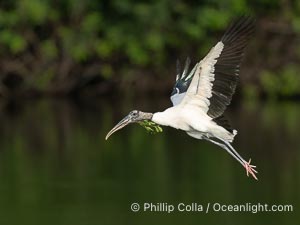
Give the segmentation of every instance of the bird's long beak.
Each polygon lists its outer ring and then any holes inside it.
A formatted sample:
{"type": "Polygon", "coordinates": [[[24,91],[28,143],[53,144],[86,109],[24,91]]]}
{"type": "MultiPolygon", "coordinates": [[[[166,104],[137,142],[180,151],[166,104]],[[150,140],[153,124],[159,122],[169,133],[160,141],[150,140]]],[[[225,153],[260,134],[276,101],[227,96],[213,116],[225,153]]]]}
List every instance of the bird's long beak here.
{"type": "Polygon", "coordinates": [[[121,120],[118,124],[109,131],[105,138],[106,141],[114,132],[115,132],[121,129],[133,121],[131,119],[129,116],[127,116],[121,120]]]}

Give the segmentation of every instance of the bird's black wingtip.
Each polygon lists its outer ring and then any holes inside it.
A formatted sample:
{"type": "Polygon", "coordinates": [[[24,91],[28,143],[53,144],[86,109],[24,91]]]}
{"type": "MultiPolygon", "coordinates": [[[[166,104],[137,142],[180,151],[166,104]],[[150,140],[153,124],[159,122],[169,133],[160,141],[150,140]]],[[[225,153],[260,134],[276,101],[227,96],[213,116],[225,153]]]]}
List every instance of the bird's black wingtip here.
{"type": "Polygon", "coordinates": [[[249,39],[253,34],[255,30],[255,28],[256,20],[254,16],[250,15],[242,15],[237,17],[233,20],[229,26],[223,36],[221,40],[224,44],[227,44],[236,41],[237,38],[242,38],[245,40],[249,39]]]}

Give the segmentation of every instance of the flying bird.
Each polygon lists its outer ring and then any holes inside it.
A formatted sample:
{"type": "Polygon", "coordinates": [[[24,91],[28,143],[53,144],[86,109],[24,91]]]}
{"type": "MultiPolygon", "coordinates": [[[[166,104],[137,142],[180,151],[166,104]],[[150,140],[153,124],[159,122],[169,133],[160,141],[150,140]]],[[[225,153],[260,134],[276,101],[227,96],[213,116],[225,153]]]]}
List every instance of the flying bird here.
{"type": "Polygon", "coordinates": [[[257,180],[255,166],[250,164],[252,160],[247,161],[229,144],[233,141],[237,133],[236,129],[232,129],[229,123],[224,116],[224,112],[231,101],[237,85],[240,71],[240,66],[246,46],[254,31],[254,20],[250,17],[245,16],[236,20],[230,25],[221,39],[208,53],[202,60],[197,63],[189,73],[190,59],[186,60],[185,67],[181,73],[180,64],[177,60],[177,68],[176,81],[171,96],[171,101],[173,106],[161,112],[152,113],[133,110],[112,129],[106,136],[106,140],[115,132],[120,129],[131,123],[145,121],[151,121],[159,125],[168,126],[185,131],[190,136],[194,138],[206,140],[221,147],[237,160],[246,170],[247,176],[251,175],[257,180]]]}

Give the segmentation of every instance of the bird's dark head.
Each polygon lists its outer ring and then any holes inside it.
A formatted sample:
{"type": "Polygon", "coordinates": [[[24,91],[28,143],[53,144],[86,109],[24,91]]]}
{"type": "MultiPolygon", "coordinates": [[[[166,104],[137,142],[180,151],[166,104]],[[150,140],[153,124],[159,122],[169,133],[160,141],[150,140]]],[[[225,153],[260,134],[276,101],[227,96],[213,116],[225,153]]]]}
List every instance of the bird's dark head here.
{"type": "Polygon", "coordinates": [[[145,120],[151,120],[153,115],[152,113],[148,113],[136,110],[133,110],[125,117],[114,127],[109,131],[105,138],[106,140],[115,132],[121,129],[131,123],[139,122],[145,120]]]}

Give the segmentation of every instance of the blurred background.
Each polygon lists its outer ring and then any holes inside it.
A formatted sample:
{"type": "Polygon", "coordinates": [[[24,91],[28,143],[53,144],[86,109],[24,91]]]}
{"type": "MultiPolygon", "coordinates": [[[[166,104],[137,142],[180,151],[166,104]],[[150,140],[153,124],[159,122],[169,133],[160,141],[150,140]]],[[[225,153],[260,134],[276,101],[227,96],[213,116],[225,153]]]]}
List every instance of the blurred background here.
{"type": "Polygon", "coordinates": [[[293,224],[300,219],[297,214],[300,204],[300,142],[298,136],[300,132],[300,1],[282,0],[265,0],[185,1],[155,0],[142,1],[126,0],[97,1],[61,0],[1,0],[0,5],[0,216],[0,224],[151,224],[155,223],[172,224],[197,224],[201,223],[248,224],[267,222],[274,224],[293,224]],[[247,159],[251,157],[260,172],[258,182],[246,177],[244,169],[224,151],[209,143],[193,139],[179,131],[165,128],[162,134],[150,135],[137,125],[128,127],[114,135],[106,143],[103,138],[113,125],[132,109],[155,112],[170,107],[169,97],[175,78],[175,66],[177,58],[183,62],[189,55],[194,63],[200,60],[221,37],[231,20],[245,14],[256,18],[256,32],[247,49],[241,70],[240,83],[227,114],[232,124],[239,132],[234,143],[235,148],[247,159]],[[129,205],[134,202],[200,203],[217,202],[228,204],[247,203],[292,204],[295,212],[241,213],[172,213],[132,213],[129,205]]]}

